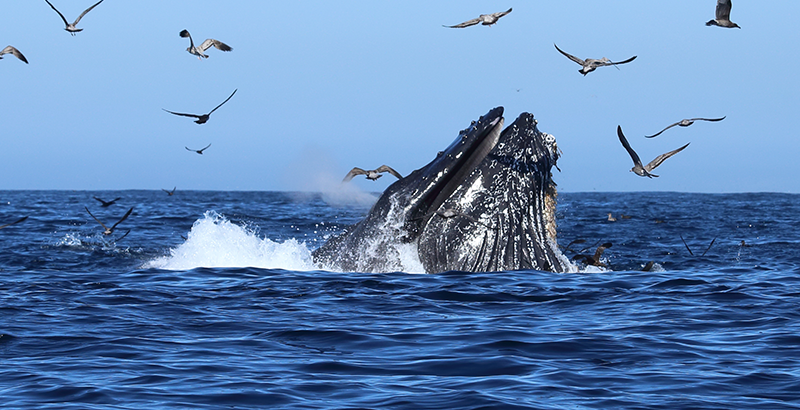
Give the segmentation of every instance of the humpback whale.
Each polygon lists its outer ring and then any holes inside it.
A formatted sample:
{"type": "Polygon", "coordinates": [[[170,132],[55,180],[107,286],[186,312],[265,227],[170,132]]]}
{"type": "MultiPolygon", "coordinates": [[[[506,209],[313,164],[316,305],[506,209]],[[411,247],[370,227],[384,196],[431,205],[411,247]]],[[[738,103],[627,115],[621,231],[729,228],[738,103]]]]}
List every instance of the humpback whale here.
{"type": "Polygon", "coordinates": [[[456,140],[429,163],[390,185],[380,197],[363,220],[330,239],[312,253],[315,262],[325,269],[348,271],[373,272],[402,270],[401,254],[410,249],[415,251],[424,270],[429,273],[454,270],[478,272],[531,269],[559,272],[570,270],[572,266],[558,249],[556,241],[555,206],[556,191],[551,172],[559,155],[554,137],[538,131],[533,114],[523,113],[508,127],[504,129],[503,107],[496,107],[460,132],[456,140]],[[440,217],[442,213],[465,217],[440,217]]]}

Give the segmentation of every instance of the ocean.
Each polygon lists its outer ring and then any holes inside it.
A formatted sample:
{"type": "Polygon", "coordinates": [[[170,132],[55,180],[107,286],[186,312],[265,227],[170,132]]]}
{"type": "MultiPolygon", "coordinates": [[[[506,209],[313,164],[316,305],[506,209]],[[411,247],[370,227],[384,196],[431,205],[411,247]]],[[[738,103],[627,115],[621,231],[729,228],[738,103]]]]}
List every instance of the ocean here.
{"type": "Polygon", "coordinates": [[[0,231],[0,403],[3,409],[758,409],[800,409],[800,198],[795,194],[594,193],[561,193],[558,208],[559,240],[567,257],[593,253],[599,244],[610,243],[597,266],[577,266],[574,272],[559,274],[536,271],[420,274],[420,265],[410,254],[396,273],[331,272],[313,263],[310,253],[342,228],[363,218],[376,194],[339,195],[310,193],[178,191],[171,197],[160,191],[0,191],[0,226],[28,215],[29,219],[0,231]],[[84,207],[109,227],[132,206],[134,211],[107,239],[84,207]],[[119,201],[105,209],[92,196],[119,201]]]}

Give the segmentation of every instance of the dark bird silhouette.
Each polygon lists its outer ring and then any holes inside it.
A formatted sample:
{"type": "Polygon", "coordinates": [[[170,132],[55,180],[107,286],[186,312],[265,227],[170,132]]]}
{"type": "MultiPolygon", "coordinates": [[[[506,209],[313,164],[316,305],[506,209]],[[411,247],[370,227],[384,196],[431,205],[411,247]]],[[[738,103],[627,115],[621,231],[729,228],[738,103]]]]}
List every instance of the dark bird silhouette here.
{"type": "Polygon", "coordinates": [[[566,247],[562,247],[566,253],[566,251],[570,251],[574,252],[571,248],[572,245],[578,244],[582,244],[586,242],[586,240],[584,239],[576,239],[568,243],[566,247]]]}
{"type": "Polygon", "coordinates": [[[28,61],[20,51],[14,47],[10,45],[9,45],[4,48],[5,49],[0,50],[0,59],[4,58],[2,56],[6,54],[11,54],[13,55],[28,65],[28,61]]]}
{"type": "Polygon", "coordinates": [[[572,61],[582,66],[583,67],[577,71],[585,76],[599,67],[608,66],[614,66],[631,62],[638,57],[634,56],[626,60],[618,62],[614,62],[605,57],[599,59],[588,59],[584,60],[563,51],[554,44],[555,48],[562,54],[572,61]]]}
{"type": "Polygon", "coordinates": [[[75,36],[76,33],[83,30],[76,27],[80,20],[90,11],[102,2],[103,0],[99,1],[87,9],[82,13],[78,17],[74,22],[70,24],[66,19],[63,14],[54,7],[49,1],[50,0],[45,0],[50,6],[53,10],[57,12],[63,21],[66,27],[65,30],[69,32],[71,35],[75,36]]]}
{"type": "Polygon", "coordinates": [[[399,173],[387,165],[383,165],[378,168],[374,170],[366,170],[356,167],[353,168],[345,177],[342,182],[348,182],[354,177],[358,175],[366,175],[366,178],[370,180],[376,180],[382,176],[381,173],[388,172],[393,175],[399,179],[403,178],[399,173]]]}
{"type": "Polygon", "coordinates": [[[113,234],[114,229],[122,222],[127,219],[132,212],[134,208],[132,207],[128,210],[124,216],[113,225],[109,228],[98,219],[89,211],[87,207],[84,208],[90,216],[101,225],[104,229],[103,235],[109,235],[113,234]]]}
{"type": "Polygon", "coordinates": [[[169,190],[163,189],[161,190],[168,194],[168,196],[172,196],[174,195],[176,191],[176,187],[174,187],[173,190],[169,191],[169,190]]]}
{"type": "Polygon", "coordinates": [[[24,221],[29,217],[27,216],[25,216],[13,222],[2,225],[0,225],[0,229],[2,229],[16,224],[20,223],[24,221]]]}
{"type": "Polygon", "coordinates": [[[730,0],[718,0],[715,11],[715,19],[710,20],[705,24],[708,26],[716,26],[728,28],[741,28],[739,25],[731,21],[730,20],[730,13],[732,5],[730,0]]]}
{"type": "Polygon", "coordinates": [[[211,144],[208,144],[207,146],[201,149],[197,150],[188,148],[189,147],[185,147],[186,149],[186,150],[198,153],[198,154],[202,155],[204,150],[205,150],[211,146],[211,144]]]}
{"type": "Polygon", "coordinates": [[[199,47],[196,47],[193,42],[192,38],[188,30],[184,29],[179,33],[181,37],[185,38],[188,37],[190,41],[190,47],[186,48],[189,53],[197,56],[199,60],[203,60],[201,59],[210,57],[203,53],[208,49],[213,46],[219,50],[227,52],[232,51],[232,48],[226,44],[218,40],[209,38],[204,41],[199,47]]]}
{"type": "MultiPolygon", "coordinates": [[[[691,256],[694,256],[694,254],[686,242],[682,235],[679,235],[688,252],[689,252],[691,256]]],[[[714,238],[706,249],[701,256],[702,258],[708,252],[715,242],[717,238],[714,238]]]]}
{"type": "Polygon", "coordinates": [[[95,196],[93,198],[100,202],[102,207],[108,207],[115,204],[117,200],[118,200],[122,199],[119,197],[114,199],[110,201],[105,201],[95,196]]]}
{"type": "Polygon", "coordinates": [[[463,28],[475,25],[479,23],[486,26],[490,26],[494,24],[502,17],[508,14],[513,10],[510,8],[504,12],[500,12],[489,14],[481,14],[478,18],[472,19],[456,25],[451,26],[443,25],[444,27],[451,28],[463,28]]]}
{"type": "Polygon", "coordinates": [[[646,136],[646,138],[653,138],[659,135],[665,131],[671,128],[676,126],[687,127],[691,125],[696,121],[706,121],[715,122],[723,120],[727,117],[723,116],[724,117],[711,119],[707,118],[698,118],[684,119],[668,126],[663,129],[654,135],[646,136]]]}
{"type": "Polygon", "coordinates": [[[686,148],[689,144],[689,143],[677,149],[658,156],[646,165],[643,165],[638,155],[630,146],[622,131],[620,126],[618,126],[617,131],[619,139],[623,146],[627,151],[634,163],[634,167],[630,171],[640,176],[652,178],[653,177],[658,177],[658,175],[652,174],[650,172],[660,165],[665,160],[686,148]]]}
{"type": "Polygon", "coordinates": [[[231,99],[238,89],[235,89],[233,93],[225,100],[220,104],[210,111],[209,113],[201,115],[182,113],[173,112],[162,108],[162,110],[175,115],[188,117],[197,118],[194,122],[198,124],[202,124],[206,123],[209,119],[211,114],[231,99]]]}
{"type": "Polygon", "coordinates": [[[597,248],[595,253],[593,256],[582,254],[575,255],[572,259],[575,260],[581,260],[587,265],[597,266],[602,267],[606,267],[606,265],[600,261],[600,259],[604,251],[612,246],[612,243],[608,242],[609,243],[604,243],[597,248]]]}

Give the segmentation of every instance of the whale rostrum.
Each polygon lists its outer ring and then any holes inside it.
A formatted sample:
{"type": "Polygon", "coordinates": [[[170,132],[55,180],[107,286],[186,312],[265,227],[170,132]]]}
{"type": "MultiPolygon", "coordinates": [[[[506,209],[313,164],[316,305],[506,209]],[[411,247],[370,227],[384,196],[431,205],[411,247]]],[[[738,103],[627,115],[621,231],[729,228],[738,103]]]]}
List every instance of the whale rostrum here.
{"type": "Polygon", "coordinates": [[[429,273],[457,270],[478,272],[531,269],[559,272],[569,271],[572,266],[557,248],[555,215],[556,189],[550,170],[559,158],[555,138],[538,130],[533,114],[523,113],[511,125],[504,129],[503,107],[493,109],[459,133],[455,141],[426,165],[390,185],[373,206],[365,218],[329,240],[312,254],[315,261],[326,269],[365,272],[378,272],[402,270],[401,253],[410,249],[415,251],[424,270],[429,273]]]}

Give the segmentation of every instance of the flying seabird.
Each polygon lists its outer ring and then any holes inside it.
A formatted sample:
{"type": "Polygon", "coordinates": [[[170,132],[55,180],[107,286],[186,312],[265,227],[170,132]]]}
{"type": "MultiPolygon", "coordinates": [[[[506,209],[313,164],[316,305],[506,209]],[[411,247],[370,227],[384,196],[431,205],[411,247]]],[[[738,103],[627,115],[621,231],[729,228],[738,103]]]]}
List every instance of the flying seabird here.
{"type": "Polygon", "coordinates": [[[103,235],[111,235],[118,224],[119,224],[128,218],[128,217],[132,212],[134,208],[132,206],[122,218],[109,228],[93,215],[90,212],[86,206],[85,209],[90,216],[101,225],[104,229],[103,235]]]}
{"type": "Polygon", "coordinates": [[[664,161],[687,147],[689,143],[675,150],[659,155],[649,163],[643,166],[641,161],[638,155],[630,146],[619,125],[617,131],[619,139],[623,146],[627,151],[634,162],[634,166],[630,171],[635,173],[640,176],[644,177],[646,176],[650,178],[654,177],[658,177],[658,175],[652,174],[650,172],[660,165],[664,161]]]}
{"type": "Polygon", "coordinates": [[[78,17],[72,24],[69,23],[61,12],[56,9],[48,0],[44,0],[49,4],[51,8],[57,12],[63,21],[66,26],[65,30],[71,33],[71,35],[75,36],[75,33],[79,32],[83,30],[76,27],[80,20],[90,11],[95,7],[104,1],[102,0],[99,1],[87,9],[81,14],[78,17]]]}
{"type": "Polygon", "coordinates": [[[211,114],[231,99],[238,89],[235,89],[233,93],[224,101],[213,109],[209,113],[201,115],[182,113],[173,112],[162,108],[163,110],[167,112],[175,115],[188,117],[197,118],[194,122],[198,124],[202,124],[206,123],[209,119],[211,114]]]}
{"type": "Polygon", "coordinates": [[[595,253],[593,256],[582,254],[575,255],[572,260],[582,259],[585,264],[590,265],[602,267],[608,267],[600,261],[600,258],[606,249],[612,247],[612,243],[608,242],[602,244],[597,248],[595,253]]]}
{"type": "Polygon", "coordinates": [[[101,207],[108,207],[115,204],[117,202],[116,201],[122,199],[119,197],[114,199],[110,201],[105,201],[95,196],[93,198],[100,202],[101,202],[101,207]]]}
{"type": "Polygon", "coordinates": [[[383,165],[378,168],[374,170],[364,170],[355,166],[345,177],[342,182],[346,182],[351,180],[354,177],[358,175],[366,175],[366,178],[374,181],[381,177],[380,173],[388,172],[393,175],[399,179],[403,178],[399,173],[387,165],[383,165]]]}
{"type": "Polygon", "coordinates": [[[9,45],[4,48],[5,49],[0,50],[0,59],[4,58],[2,56],[6,54],[11,54],[13,55],[28,65],[28,61],[20,51],[14,47],[10,45],[9,45]]]}
{"type": "Polygon", "coordinates": [[[717,3],[715,13],[715,19],[707,21],[706,26],[716,26],[728,28],[741,28],[739,25],[731,21],[730,22],[731,0],[718,0],[717,3]]]}
{"type": "Polygon", "coordinates": [[[479,23],[483,25],[490,26],[494,24],[502,17],[508,14],[513,10],[510,8],[504,12],[500,12],[489,14],[482,14],[477,18],[470,20],[464,22],[456,25],[451,26],[443,25],[443,27],[452,28],[463,28],[475,25],[479,23]]]}
{"type": "Polygon", "coordinates": [[[589,59],[583,60],[563,51],[554,44],[555,48],[562,54],[574,62],[582,66],[582,68],[578,71],[585,76],[585,75],[599,67],[623,64],[630,62],[638,57],[634,56],[626,60],[618,62],[611,62],[608,58],[604,57],[600,59],[589,59]]]}
{"type": "Polygon", "coordinates": [[[726,116],[722,116],[724,117],[711,119],[707,118],[698,118],[684,119],[678,122],[672,124],[655,134],[650,136],[646,136],[646,138],[653,138],[659,135],[668,129],[676,126],[687,127],[691,125],[696,121],[709,121],[713,122],[720,121],[726,118],[726,116]]]}
{"type": "Polygon", "coordinates": [[[197,150],[188,148],[189,147],[185,147],[187,150],[198,153],[198,154],[202,155],[204,150],[205,150],[211,146],[211,144],[208,144],[207,146],[201,149],[197,150]]]}
{"type": "Polygon", "coordinates": [[[184,29],[179,33],[181,37],[188,37],[190,40],[190,47],[186,48],[189,53],[197,56],[200,61],[203,58],[208,58],[209,56],[203,53],[212,46],[223,51],[227,52],[232,51],[232,48],[226,44],[218,40],[209,38],[204,41],[199,47],[196,47],[193,42],[192,38],[188,30],[184,29]]]}
{"type": "Polygon", "coordinates": [[[2,225],[0,225],[0,229],[2,229],[21,222],[25,221],[28,217],[29,216],[25,216],[13,222],[2,225]]]}
{"type": "Polygon", "coordinates": [[[169,190],[163,189],[161,190],[168,194],[168,196],[173,196],[176,191],[176,187],[174,187],[173,190],[169,191],[169,190]]]}

